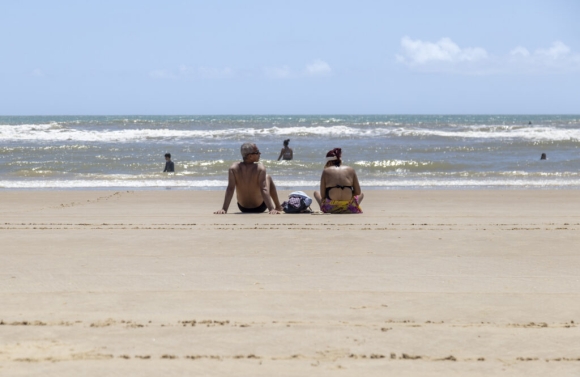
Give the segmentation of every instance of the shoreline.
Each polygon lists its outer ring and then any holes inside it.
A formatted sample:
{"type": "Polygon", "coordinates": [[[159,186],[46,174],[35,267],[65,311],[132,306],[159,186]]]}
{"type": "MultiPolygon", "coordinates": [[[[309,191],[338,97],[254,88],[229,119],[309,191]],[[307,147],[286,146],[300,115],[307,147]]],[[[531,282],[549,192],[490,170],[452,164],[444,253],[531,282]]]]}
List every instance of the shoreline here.
{"type": "MultiPolygon", "coordinates": [[[[557,185],[504,185],[452,186],[368,186],[362,186],[363,192],[370,191],[482,191],[490,190],[493,191],[548,191],[552,190],[559,191],[576,191],[580,190],[580,181],[577,185],[569,185],[565,186],[557,185]]],[[[192,186],[148,186],[144,187],[126,186],[116,186],[96,187],[92,186],[82,187],[0,187],[0,192],[32,192],[43,191],[56,192],[61,191],[65,192],[76,191],[137,191],[152,192],[172,190],[177,191],[208,192],[225,191],[226,185],[222,186],[212,186],[208,187],[192,186]]],[[[291,188],[277,184],[278,191],[302,191],[306,192],[314,190],[319,190],[319,186],[298,186],[291,188]]]]}

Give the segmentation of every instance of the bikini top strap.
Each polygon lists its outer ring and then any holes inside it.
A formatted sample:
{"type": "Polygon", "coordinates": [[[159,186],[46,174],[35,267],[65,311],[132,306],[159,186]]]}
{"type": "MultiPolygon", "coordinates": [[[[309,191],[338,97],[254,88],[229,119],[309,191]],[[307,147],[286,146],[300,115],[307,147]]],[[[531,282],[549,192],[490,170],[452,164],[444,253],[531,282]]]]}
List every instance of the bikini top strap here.
{"type": "Polygon", "coordinates": [[[342,190],[346,189],[344,188],[349,188],[354,194],[354,187],[352,186],[345,186],[338,185],[331,187],[327,187],[326,190],[326,198],[329,199],[330,199],[329,195],[329,191],[334,188],[340,188],[342,190]]]}

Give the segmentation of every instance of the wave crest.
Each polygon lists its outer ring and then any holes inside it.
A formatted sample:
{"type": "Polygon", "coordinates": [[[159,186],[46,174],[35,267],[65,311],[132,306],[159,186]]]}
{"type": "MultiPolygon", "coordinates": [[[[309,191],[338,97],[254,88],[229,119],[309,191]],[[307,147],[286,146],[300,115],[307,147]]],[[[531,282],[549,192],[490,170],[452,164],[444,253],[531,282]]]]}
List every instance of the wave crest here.
{"type": "Polygon", "coordinates": [[[272,127],[257,128],[251,127],[203,130],[191,130],[160,128],[102,129],[98,130],[67,125],[52,122],[44,124],[0,125],[0,141],[37,141],[41,142],[56,141],[111,142],[135,142],[155,140],[185,140],[189,141],[199,139],[239,139],[273,137],[281,136],[286,137],[321,137],[344,138],[401,137],[415,137],[419,138],[432,137],[459,139],[505,139],[541,142],[550,141],[580,141],[580,129],[551,126],[514,126],[496,125],[474,126],[448,126],[441,129],[415,126],[396,127],[371,127],[367,126],[357,127],[348,125],[272,127]]]}

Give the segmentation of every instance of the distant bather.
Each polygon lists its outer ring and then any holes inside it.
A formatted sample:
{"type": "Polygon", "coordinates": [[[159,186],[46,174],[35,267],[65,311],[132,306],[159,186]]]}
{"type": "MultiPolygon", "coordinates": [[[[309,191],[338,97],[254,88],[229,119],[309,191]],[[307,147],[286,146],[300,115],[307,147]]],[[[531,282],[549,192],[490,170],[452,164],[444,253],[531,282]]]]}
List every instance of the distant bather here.
{"type": "Polygon", "coordinates": [[[283,159],[284,160],[292,160],[293,158],[293,150],[289,146],[290,139],[286,139],[283,143],[284,147],[281,150],[280,154],[278,158],[278,162],[282,157],[283,159]]]}

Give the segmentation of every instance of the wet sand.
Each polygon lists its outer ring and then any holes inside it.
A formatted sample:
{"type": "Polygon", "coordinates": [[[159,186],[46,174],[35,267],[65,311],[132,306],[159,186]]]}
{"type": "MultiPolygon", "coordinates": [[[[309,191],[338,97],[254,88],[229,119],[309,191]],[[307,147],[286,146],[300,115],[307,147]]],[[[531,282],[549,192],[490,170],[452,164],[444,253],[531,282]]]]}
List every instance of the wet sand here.
{"type": "Polygon", "coordinates": [[[363,215],[213,215],[223,202],[223,192],[167,191],[2,191],[0,199],[0,376],[118,375],[328,376],[491,376],[578,376],[580,365],[580,192],[571,190],[368,191],[362,205],[363,215]]]}

